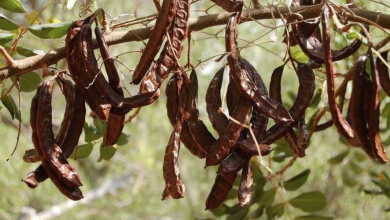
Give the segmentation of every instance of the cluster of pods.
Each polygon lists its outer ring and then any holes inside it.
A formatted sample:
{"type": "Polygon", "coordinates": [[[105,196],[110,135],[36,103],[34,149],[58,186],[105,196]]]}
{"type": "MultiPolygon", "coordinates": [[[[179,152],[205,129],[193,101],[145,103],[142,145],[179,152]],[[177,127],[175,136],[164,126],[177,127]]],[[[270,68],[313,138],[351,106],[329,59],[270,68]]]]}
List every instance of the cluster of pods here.
{"type": "MultiPolygon", "coordinates": [[[[242,169],[238,195],[239,203],[243,206],[250,203],[252,194],[253,178],[250,160],[253,156],[270,154],[273,150],[270,145],[283,136],[297,157],[303,157],[309,140],[304,115],[312,100],[315,88],[315,78],[312,68],[325,64],[330,112],[333,120],[317,127],[317,131],[335,125],[340,134],[347,138],[352,145],[361,146],[370,157],[382,162],[388,161],[379,136],[379,81],[390,96],[390,81],[386,65],[378,58],[375,63],[369,46],[369,52],[358,57],[352,69],[354,75],[353,85],[348,116],[344,119],[341,111],[344,101],[345,91],[335,92],[333,62],[350,56],[358,50],[362,43],[358,40],[340,50],[330,50],[330,37],[329,16],[331,7],[324,3],[321,16],[322,34],[318,23],[308,23],[292,22],[292,30],[286,39],[289,45],[297,44],[311,60],[308,64],[300,63],[289,57],[299,81],[297,97],[289,111],[283,106],[281,97],[281,81],[286,62],[274,70],[268,91],[261,77],[250,63],[240,56],[237,44],[238,27],[243,2],[230,0],[213,1],[229,12],[234,12],[228,21],[226,29],[226,47],[229,76],[226,97],[228,114],[222,110],[221,90],[226,67],[222,67],[214,76],[209,85],[206,96],[207,112],[212,125],[218,134],[216,139],[199,117],[198,100],[198,82],[195,70],[188,76],[178,62],[189,30],[190,0],[164,0],[155,27],[133,74],[132,82],[140,85],[139,94],[129,97],[124,97],[117,70],[101,32],[97,20],[97,14],[105,11],[101,9],[85,19],[74,22],[69,29],[66,41],[66,55],[70,74],[75,84],[59,75],[40,84],[36,95],[32,101],[31,114],[31,126],[33,130],[33,141],[35,149],[27,151],[23,158],[27,162],[41,162],[40,166],[23,180],[28,186],[33,188],[49,177],[62,193],[71,199],[77,200],[83,197],[79,188],[82,184],[77,173],[67,160],[77,145],[85,119],[85,102],[101,120],[106,120],[108,125],[104,135],[103,146],[114,145],[118,139],[124,126],[125,115],[133,109],[151,104],[159,97],[161,85],[171,72],[175,73],[169,80],[166,88],[168,117],[173,129],[164,155],[163,174],[165,186],[162,196],[163,201],[169,198],[179,199],[185,195],[185,187],[180,175],[178,164],[180,141],[194,155],[206,161],[206,167],[218,165],[217,177],[206,202],[206,209],[217,208],[226,198],[238,174],[242,169]],[[67,102],[64,119],[59,134],[54,138],[51,117],[52,112],[51,103],[53,87],[55,80],[62,90],[67,102]],[[94,31],[106,72],[108,81],[101,71],[93,50],[92,29],[93,21],[97,24],[94,31]],[[367,59],[371,61],[371,78],[366,71],[365,64],[367,59]],[[153,62],[166,37],[168,39],[157,61],[153,62]],[[267,129],[269,119],[273,119],[276,123],[267,129]],[[340,107],[336,102],[336,94],[340,96],[340,107]]],[[[312,5],[313,1],[293,1],[293,5],[312,5]]],[[[366,27],[362,27],[362,36],[369,37],[366,27]]],[[[387,52],[383,52],[382,57],[387,58],[387,52]]]]}

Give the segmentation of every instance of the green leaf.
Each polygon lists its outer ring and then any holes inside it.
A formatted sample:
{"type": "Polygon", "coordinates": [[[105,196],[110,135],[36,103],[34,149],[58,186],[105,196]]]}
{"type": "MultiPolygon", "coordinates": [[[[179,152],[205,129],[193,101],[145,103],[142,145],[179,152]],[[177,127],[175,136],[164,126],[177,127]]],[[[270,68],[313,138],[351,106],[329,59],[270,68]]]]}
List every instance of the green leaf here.
{"type": "Polygon", "coordinates": [[[291,48],[290,46],[292,58],[298,61],[299,62],[303,63],[307,63],[309,60],[309,59],[302,51],[298,45],[292,47],[291,48]]]}
{"type": "Polygon", "coordinates": [[[92,143],[88,143],[76,147],[70,156],[70,158],[77,160],[80,159],[84,159],[88,157],[92,152],[94,144],[92,143]]]}
{"type": "Polygon", "coordinates": [[[1,0],[0,3],[0,7],[5,9],[6,10],[17,13],[24,13],[26,12],[21,1],[19,0],[1,0]]]}
{"type": "MultiPolygon", "coordinates": [[[[27,73],[19,76],[19,78],[20,88],[22,92],[29,92],[36,91],[38,85],[41,81],[41,77],[37,73],[33,72],[29,72],[27,73]]],[[[12,77],[11,80],[14,81],[15,81],[15,77],[12,77]]]]}
{"type": "Polygon", "coordinates": [[[304,193],[293,199],[289,200],[289,204],[306,212],[314,212],[319,211],[325,208],[326,204],[326,198],[324,194],[318,191],[312,191],[314,192],[304,193]]]}
{"type": "Polygon", "coordinates": [[[259,200],[259,204],[262,205],[267,206],[271,206],[275,198],[276,192],[274,188],[270,188],[272,189],[265,191],[262,195],[261,199],[259,200]]]}
{"type": "Polygon", "coordinates": [[[383,194],[384,193],[380,190],[374,189],[372,190],[364,189],[365,194],[370,195],[374,195],[374,196],[383,194]]]}
{"type": "Polygon", "coordinates": [[[320,216],[314,215],[309,215],[307,216],[303,216],[297,217],[293,220],[332,220],[335,218],[331,217],[320,216]]]}
{"type": "Polygon", "coordinates": [[[85,137],[84,141],[88,143],[91,142],[92,142],[102,137],[103,135],[103,133],[95,128],[91,126],[88,125],[88,123],[85,123],[84,126],[84,131],[85,137]]]}
{"type": "Polygon", "coordinates": [[[40,16],[39,12],[34,10],[33,12],[32,10],[32,12],[28,14],[27,19],[29,25],[34,25],[39,23],[40,19],[39,14],[40,16]]]}
{"type": "Polygon", "coordinates": [[[98,161],[101,161],[102,159],[107,161],[111,159],[115,154],[117,149],[116,149],[115,145],[111,146],[103,146],[105,147],[101,146],[100,149],[100,157],[98,161]]]}
{"type": "Polygon", "coordinates": [[[347,186],[352,187],[356,186],[358,184],[356,176],[352,176],[349,172],[348,169],[344,169],[346,170],[343,170],[342,175],[342,179],[343,183],[347,186]]]}
{"type": "Polygon", "coordinates": [[[247,215],[249,211],[249,207],[248,206],[244,207],[240,207],[240,209],[236,210],[238,211],[230,215],[225,219],[227,220],[240,220],[245,219],[245,218],[247,215]]]}
{"type": "Polygon", "coordinates": [[[48,24],[38,25],[31,26],[28,28],[31,33],[40,38],[45,39],[51,39],[60,38],[66,35],[68,29],[72,23],[73,22],[61,22],[59,23],[52,23],[48,24]]]}
{"type": "Polygon", "coordinates": [[[362,162],[366,160],[367,159],[367,155],[364,153],[360,151],[354,151],[353,155],[354,157],[357,161],[362,162]]]}
{"type": "Polygon", "coordinates": [[[7,33],[0,33],[0,45],[3,45],[13,40],[16,35],[15,34],[7,33]]]}
{"type": "Polygon", "coordinates": [[[315,93],[312,99],[309,107],[314,109],[317,108],[317,107],[321,101],[322,100],[322,96],[323,92],[322,88],[319,88],[315,93]]]}
{"type": "Polygon", "coordinates": [[[306,170],[292,178],[288,180],[283,182],[283,184],[284,188],[288,191],[292,191],[296,190],[302,186],[304,185],[304,184],[307,180],[310,173],[310,169],[308,169],[306,170]]]}
{"type": "Polygon", "coordinates": [[[333,165],[341,163],[348,154],[349,152],[349,150],[346,150],[341,153],[329,159],[328,162],[331,164],[335,164],[333,165]]]}
{"type": "Polygon", "coordinates": [[[278,204],[274,206],[266,208],[267,215],[267,219],[270,220],[274,219],[276,217],[281,217],[284,213],[284,204],[280,203],[281,204],[278,204]]]}
{"type": "Polygon", "coordinates": [[[19,25],[3,15],[3,14],[0,13],[0,28],[1,30],[5,30],[9,31],[14,30],[19,28],[19,25]]]}
{"type": "Polygon", "coordinates": [[[209,211],[213,213],[216,217],[220,217],[224,215],[225,215],[226,211],[229,207],[227,205],[223,204],[221,204],[218,208],[214,209],[209,209],[209,211]]]}
{"type": "Polygon", "coordinates": [[[30,49],[19,46],[16,49],[17,53],[25,57],[29,57],[37,55],[41,55],[46,53],[46,51],[42,50],[38,50],[30,49]]]}
{"type": "Polygon", "coordinates": [[[21,120],[17,105],[12,97],[9,93],[5,96],[4,95],[6,94],[7,90],[4,88],[2,91],[1,96],[3,99],[1,100],[4,106],[6,107],[10,114],[13,120],[14,119],[21,120]]]}
{"type": "Polygon", "coordinates": [[[107,127],[107,123],[106,122],[101,120],[97,117],[96,117],[93,119],[93,123],[98,131],[102,133],[104,133],[107,127]]]}
{"type": "Polygon", "coordinates": [[[118,140],[117,139],[116,145],[121,146],[126,145],[128,143],[128,139],[130,136],[131,135],[127,135],[123,133],[122,133],[118,140]]]}
{"type": "Polygon", "coordinates": [[[260,218],[263,214],[264,212],[265,206],[261,206],[257,208],[257,209],[250,213],[249,217],[251,218],[249,219],[256,219],[260,218]]]}

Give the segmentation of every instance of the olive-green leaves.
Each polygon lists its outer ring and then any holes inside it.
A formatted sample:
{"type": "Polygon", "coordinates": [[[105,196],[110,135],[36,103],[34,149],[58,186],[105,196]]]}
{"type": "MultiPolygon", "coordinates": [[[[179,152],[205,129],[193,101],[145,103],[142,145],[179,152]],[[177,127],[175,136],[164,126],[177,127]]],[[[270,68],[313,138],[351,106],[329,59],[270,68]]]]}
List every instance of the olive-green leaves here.
{"type": "MultiPolygon", "coordinates": [[[[31,92],[36,91],[38,85],[41,81],[41,77],[37,73],[33,72],[28,72],[28,73],[21,75],[18,77],[20,85],[20,90],[23,92],[31,92]]],[[[12,81],[15,81],[15,79],[16,78],[12,77],[12,81]]]]}
{"type": "Polygon", "coordinates": [[[314,191],[312,192],[304,193],[300,195],[293,199],[289,200],[289,204],[306,212],[314,212],[322,210],[326,205],[326,198],[324,194],[318,191],[314,191]]]}
{"type": "Polygon", "coordinates": [[[285,190],[289,191],[293,191],[298,189],[302,186],[304,185],[307,180],[310,173],[310,169],[308,169],[306,170],[292,178],[284,182],[283,181],[283,185],[285,189],[285,190]]]}
{"type": "Polygon", "coordinates": [[[0,45],[3,45],[13,40],[15,36],[15,34],[9,33],[0,33],[0,45]]]}
{"type": "Polygon", "coordinates": [[[68,29],[72,23],[73,22],[61,22],[59,23],[53,23],[40,25],[36,25],[28,27],[29,31],[34,35],[40,38],[45,39],[51,39],[60,38],[66,35],[68,29]]]}
{"type": "Polygon", "coordinates": [[[4,106],[6,107],[10,114],[13,120],[14,119],[21,120],[20,114],[19,113],[18,108],[13,98],[9,93],[7,94],[7,90],[5,89],[3,89],[1,95],[1,97],[4,97],[1,100],[4,106]],[[7,95],[5,95],[6,93],[7,95]]]}
{"type": "Polygon", "coordinates": [[[19,25],[10,19],[6,17],[2,14],[0,12],[0,28],[1,30],[5,30],[9,31],[14,30],[19,28],[19,25]]]}
{"type": "Polygon", "coordinates": [[[19,0],[1,0],[0,3],[0,7],[6,10],[17,13],[24,13],[26,12],[21,1],[19,0]]]}
{"type": "Polygon", "coordinates": [[[79,159],[83,159],[89,157],[92,152],[94,144],[92,143],[88,143],[76,147],[72,153],[69,158],[77,160],[79,159]]]}

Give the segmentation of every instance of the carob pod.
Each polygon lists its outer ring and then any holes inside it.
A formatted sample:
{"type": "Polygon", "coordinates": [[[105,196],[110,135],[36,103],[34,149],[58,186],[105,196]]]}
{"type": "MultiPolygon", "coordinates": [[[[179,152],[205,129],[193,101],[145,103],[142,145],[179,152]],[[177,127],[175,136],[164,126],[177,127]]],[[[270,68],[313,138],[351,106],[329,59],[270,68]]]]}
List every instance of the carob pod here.
{"type": "MultiPolygon", "coordinates": [[[[80,45],[81,59],[84,66],[87,74],[91,83],[96,87],[99,94],[103,96],[113,107],[110,113],[120,116],[123,116],[129,112],[132,108],[136,108],[148,105],[152,103],[159,97],[160,91],[158,88],[156,91],[140,94],[130,97],[125,98],[114,91],[106,80],[101,71],[98,64],[93,50],[92,39],[92,31],[91,26],[92,20],[88,21],[81,27],[80,40],[80,45]]],[[[94,13],[95,17],[97,12],[94,13]]]]}
{"type": "MultiPolygon", "coordinates": [[[[207,90],[206,97],[206,109],[210,120],[213,127],[220,136],[228,124],[229,120],[221,110],[222,103],[221,94],[221,89],[223,80],[224,66],[218,70],[211,81],[207,90]]],[[[248,141],[243,139],[239,139],[236,143],[238,146],[252,155],[258,155],[257,147],[253,141],[248,141]],[[254,148],[257,151],[253,151],[254,148]]],[[[273,151],[273,148],[267,145],[261,144],[259,146],[262,155],[267,155],[273,151]]]]}
{"type": "MultiPolygon", "coordinates": [[[[114,59],[110,57],[108,45],[106,44],[105,40],[100,31],[100,28],[96,24],[95,31],[96,39],[99,46],[100,52],[106,71],[109,80],[109,84],[114,91],[119,95],[123,97],[124,95],[123,90],[120,84],[120,79],[119,74],[115,65],[114,59]]],[[[125,116],[118,116],[110,114],[108,120],[106,129],[103,137],[103,141],[102,146],[108,146],[116,144],[122,133],[125,123],[125,116]]]]}
{"type": "Polygon", "coordinates": [[[68,65],[69,71],[73,80],[76,84],[82,91],[85,97],[87,103],[93,112],[102,120],[106,120],[111,109],[111,105],[99,94],[94,85],[90,82],[83,63],[81,56],[81,52],[79,46],[81,44],[80,39],[80,35],[81,27],[87,22],[91,19],[91,16],[84,20],[80,20],[76,21],[69,27],[65,43],[66,51],[66,57],[68,65]]]}
{"type": "MultiPolygon", "coordinates": [[[[32,100],[30,115],[30,124],[32,128],[32,138],[35,149],[42,158],[42,166],[40,166],[34,171],[27,175],[28,176],[22,180],[31,188],[34,188],[38,186],[39,182],[43,181],[49,176],[53,182],[61,192],[69,198],[73,200],[78,200],[83,198],[82,194],[78,187],[69,187],[64,180],[63,176],[58,176],[56,171],[54,171],[52,167],[48,161],[44,159],[44,153],[42,148],[39,144],[46,144],[46,142],[41,141],[39,136],[42,136],[41,131],[38,121],[42,121],[51,122],[51,112],[47,115],[45,119],[41,118],[42,115],[41,112],[47,110],[42,108],[40,104],[41,98],[46,99],[44,93],[51,92],[43,87],[50,87],[50,82],[44,82],[39,85],[36,96],[32,100]]],[[[54,142],[54,135],[52,135],[52,140],[47,140],[50,142],[54,142]]],[[[50,137],[50,130],[48,133],[50,137]]],[[[51,130],[51,123],[50,128],[51,130]]]]}
{"type": "MultiPolygon", "coordinates": [[[[273,72],[271,78],[270,87],[270,96],[271,98],[276,100],[282,104],[281,89],[281,82],[285,64],[281,66],[276,68],[273,72]]],[[[296,155],[299,157],[304,157],[305,155],[305,148],[307,145],[302,146],[298,145],[297,140],[297,136],[293,130],[292,126],[291,129],[286,133],[285,138],[286,141],[289,145],[291,149],[294,153],[296,155]]],[[[303,124],[304,122],[304,114],[301,119],[298,119],[301,121],[303,117],[303,124]]],[[[303,135],[304,135],[303,130],[299,133],[303,135]]],[[[303,128],[302,125],[301,128],[303,128]]]]}
{"type": "MultiPolygon", "coordinates": [[[[311,68],[306,64],[302,64],[298,63],[298,70],[296,73],[298,77],[299,83],[297,98],[294,103],[289,112],[294,121],[291,122],[277,123],[267,130],[263,135],[260,140],[259,144],[267,144],[267,145],[271,144],[277,140],[282,137],[288,132],[289,132],[296,122],[300,120],[303,116],[305,111],[309,106],[312,98],[314,94],[315,84],[315,77],[313,72],[311,68]]],[[[243,146],[250,146],[250,148],[245,149],[246,152],[254,154],[258,151],[257,148],[253,148],[254,144],[247,143],[243,146]]],[[[252,142],[254,141],[248,138],[247,142],[252,142]]]]}
{"type": "MultiPolygon", "coordinates": [[[[166,87],[166,91],[167,101],[166,106],[167,110],[168,118],[171,124],[171,125],[175,125],[176,121],[176,116],[178,109],[179,96],[177,91],[181,91],[182,83],[182,77],[178,78],[176,73],[170,79],[166,87]],[[176,82],[179,80],[181,82],[176,82]]],[[[208,151],[201,146],[195,141],[190,132],[188,125],[185,120],[182,125],[182,129],[180,135],[181,141],[190,152],[194,155],[201,159],[206,157],[208,151]]]]}
{"type": "Polygon", "coordinates": [[[209,209],[213,209],[217,208],[224,202],[227,197],[229,192],[233,186],[235,180],[237,176],[237,173],[235,173],[230,175],[224,176],[217,174],[217,176],[214,184],[209,195],[208,196],[206,202],[206,210],[209,209]]]}
{"type": "Polygon", "coordinates": [[[243,7],[244,4],[243,1],[229,0],[210,0],[213,2],[217,5],[219,6],[228,12],[234,12],[241,11],[243,7]]]}
{"type": "Polygon", "coordinates": [[[253,190],[253,176],[251,164],[251,163],[250,159],[245,166],[242,171],[240,184],[238,190],[238,197],[239,203],[241,206],[242,207],[246,205],[250,204],[253,190]]]}
{"type": "MultiPolygon", "coordinates": [[[[388,68],[382,61],[379,57],[377,57],[376,62],[377,67],[379,76],[379,81],[381,86],[386,94],[390,97],[390,83],[389,72],[388,68]]],[[[387,51],[380,53],[380,54],[385,61],[387,61],[388,51],[387,51]]]]}
{"type": "Polygon", "coordinates": [[[364,115],[364,106],[367,105],[364,101],[363,97],[364,93],[368,93],[366,92],[363,86],[365,76],[364,71],[365,63],[367,59],[367,55],[362,55],[357,58],[355,66],[355,72],[353,80],[353,86],[351,96],[350,105],[350,109],[349,107],[350,113],[351,123],[353,127],[355,136],[361,145],[361,146],[370,158],[375,158],[371,149],[370,142],[368,138],[368,131],[367,122],[364,115]]]}
{"type": "Polygon", "coordinates": [[[372,152],[377,160],[381,163],[385,163],[389,160],[384,149],[382,141],[380,135],[380,121],[379,123],[380,115],[380,86],[378,69],[373,56],[372,51],[370,51],[369,56],[371,64],[372,88],[372,94],[369,113],[368,128],[368,132],[370,144],[371,144],[372,152]]]}
{"type": "Polygon", "coordinates": [[[169,74],[178,64],[178,60],[180,59],[182,51],[184,47],[184,42],[188,35],[189,27],[190,5],[190,0],[178,0],[176,14],[174,18],[173,23],[169,30],[168,39],[164,46],[159,58],[149,72],[142,82],[140,88],[140,93],[142,93],[155,90],[160,87],[161,83],[167,78],[169,74]]]}
{"type": "Polygon", "coordinates": [[[288,111],[281,105],[276,101],[266,96],[261,95],[258,91],[258,89],[253,80],[248,73],[241,58],[238,51],[236,39],[237,37],[237,24],[239,17],[235,12],[230,18],[227,25],[226,32],[226,38],[225,42],[226,46],[226,52],[230,53],[227,58],[230,69],[230,74],[233,80],[240,89],[244,96],[249,100],[262,112],[269,117],[279,122],[284,122],[293,121],[288,111]]]}
{"type": "MultiPolygon", "coordinates": [[[[334,78],[335,78],[333,63],[332,58],[333,56],[331,52],[330,43],[330,34],[329,7],[325,4],[322,10],[321,20],[323,31],[322,35],[323,41],[323,46],[324,48],[323,52],[323,56],[325,59],[325,64],[327,80],[327,87],[328,101],[330,110],[332,117],[333,122],[339,133],[343,136],[348,139],[354,139],[355,136],[353,128],[350,125],[342,116],[341,112],[337,105],[335,98],[335,82],[334,78]]],[[[355,66],[351,68],[356,68],[355,66]]]]}
{"type": "Polygon", "coordinates": [[[77,173],[72,166],[68,163],[67,158],[63,155],[62,151],[59,146],[55,142],[54,135],[52,129],[52,106],[51,104],[52,100],[53,84],[53,80],[44,82],[40,91],[38,105],[38,109],[36,119],[36,127],[38,140],[40,149],[42,153],[41,160],[49,164],[54,171],[63,181],[68,187],[76,187],[83,186],[77,173]]]}
{"type": "MultiPolygon", "coordinates": [[[[165,191],[167,190],[173,199],[179,199],[184,197],[185,189],[184,183],[181,181],[178,165],[178,160],[180,148],[180,136],[185,115],[186,100],[184,99],[189,97],[183,93],[188,92],[188,82],[183,82],[181,89],[178,84],[176,88],[181,90],[177,90],[178,98],[178,107],[176,115],[176,121],[174,126],[174,130],[171,135],[165,153],[164,158],[163,171],[163,175],[165,182],[165,191]]],[[[162,199],[168,198],[165,192],[162,199]]],[[[182,77],[177,74],[175,75],[178,77],[182,77]]],[[[180,81],[178,80],[175,82],[180,83],[180,81]]]]}
{"type": "Polygon", "coordinates": [[[252,108],[250,101],[243,95],[241,95],[239,102],[234,111],[231,117],[237,121],[237,122],[230,120],[223,132],[220,135],[220,136],[211,148],[210,152],[206,158],[206,166],[210,166],[219,164],[229,153],[234,146],[236,142],[239,138],[240,134],[244,127],[241,125],[245,125],[248,121],[252,108]]]}
{"type": "Polygon", "coordinates": [[[144,49],[139,62],[135,69],[133,74],[132,81],[135,85],[136,84],[140,83],[143,78],[146,74],[154,58],[158,52],[167,34],[168,30],[171,25],[177,10],[179,0],[164,0],[161,9],[150,37],[148,42],[144,49]]]}
{"type": "Polygon", "coordinates": [[[217,141],[209,131],[199,116],[199,111],[197,106],[198,98],[198,81],[196,72],[193,69],[190,76],[189,90],[187,100],[185,116],[185,122],[187,122],[189,130],[193,138],[197,143],[204,151],[208,153],[213,145],[217,141]]]}
{"type": "MultiPolygon", "coordinates": [[[[324,54],[324,50],[327,50],[323,44],[323,38],[322,42],[314,35],[307,36],[307,33],[305,34],[306,31],[311,29],[306,28],[306,26],[299,23],[291,24],[292,30],[291,34],[294,38],[294,40],[300,47],[305,54],[311,59],[316,62],[321,63],[325,63],[328,58],[324,54]]],[[[359,49],[362,44],[360,40],[356,39],[349,45],[339,50],[330,50],[331,56],[331,61],[338,61],[347,58],[353,54],[359,49]]],[[[365,37],[365,32],[362,30],[360,33],[365,37]]],[[[330,10],[326,4],[323,6],[330,10]]],[[[327,32],[323,29],[323,35],[327,32]]],[[[299,6],[296,2],[294,6],[299,6]]],[[[329,18],[327,21],[329,22],[329,18]]],[[[368,28],[368,26],[365,27],[368,28]]]]}

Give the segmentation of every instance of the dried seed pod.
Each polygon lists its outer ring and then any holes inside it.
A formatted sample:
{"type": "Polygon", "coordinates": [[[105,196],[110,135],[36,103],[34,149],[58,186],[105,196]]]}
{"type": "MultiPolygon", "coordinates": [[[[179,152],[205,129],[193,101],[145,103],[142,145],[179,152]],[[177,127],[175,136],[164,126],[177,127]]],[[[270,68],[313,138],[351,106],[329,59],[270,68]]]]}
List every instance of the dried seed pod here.
{"type": "MultiPolygon", "coordinates": [[[[184,85],[180,92],[177,112],[176,117],[176,122],[168,144],[165,151],[163,169],[163,174],[165,182],[165,187],[168,191],[170,195],[173,199],[179,199],[184,197],[185,187],[180,177],[178,165],[178,160],[180,148],[180,134],[182,130],[182,123],[183,125],[185,114],[184,116],[187,100],[185,99],[189,96],[184,94],[188,91],[188,85],[184,85]]],[[[163,200],[166,196],[166,193],[163,193],[163,200]]],[[[181,87],[177,84],[177,88],[181,87]]],[[[180,83],[179,80],[176,82],[180,83]]]]}
{"type": "MultiPolygon", "coordinates": [[[[322,14],[321,19],[323,31],[322,35],[323,39],[323,56],[325,59],[325,64],[327,79],[327,87],[328,101],[330,110],[332,117],[333,122],[337,129],[339,133],[348,139],[354,139],[354,131],[348,123],[342,116],[340,109],[339,109],[335,100],[335,89],[334,72],[332,58],[333,56],[331,52],[330,43],[330,32],[329,9],[327,5],[325,4],[322,10],[322,14]]],[[[352,67],[355,68],[357,67],[352,67]]]]}
{"type": "Polygon", "coordinates": [[[213,127],[218,133],[220,135],[224,130],[229,122],[229,120],[228,119],[220,109],[222,105],[222,102],[220,93],[222,86],[224,70],[224,66],[222,68],[218,70],[211,81],[207,90],[206,97],[206,104],[207,104],[206,108],[208,115],[210,121],[213,127]]]}
{"type": "Polygon", "coordinates": [[[93,49],[92,40],[92,36],[91,21],[86,23],[81,27],[80,36],[80,43],[81,59],[84,66],[87,74],[91,83],[96,87],[100,95],[111,104],[113,108],[110,113],[120,116],[123,116],[127,113],[133,108],[141,107],[153,103],[159,96],[160,90],[155,91],[148,93],[139,94],[135,96],[125,98],[119,94],[114,91],[106,80],[99,68],[93,49]]]}
{"type": "MultiPolygon", "coordinates": [[[[380,84],[384,91],[389,97],[390,95],[390,81],[388,68],[382,61],[379,57],[377,57],[376,62],[377,67],[379,76],[379,80],[380,84]]],[[[387,61],[388,51],[385,51],[380,54],[385,61],[387,61]]]]}
{"type": "MultiPolygon", "coordinates": [[[[96,39],[98,43],[100,51],[107,74],[109,80],[109,84],[114,91],[119,95],[123,97],[124,95],[123,90],[120,84],[120,78],[114,62],[114,59],[110,57],[109,53],[109,49],[102,35],[98,26],[96,26],[95,31],[96,39]]],[[[109,119],[108,117],[107,127],[104,134],[102,146],[108,146],[116,144],[116,143],[121,135],[125,124],[125,116],[118,116],[110,114],[109,119]]]]}
{"type": "Polygon", "coordinates": [[[173,20],[176,13],[179,0],[164,0],[161,9],[150,38],[143,52],[136,68],[134,71],[132,81],[135,84],[139,84],[147,72],[154,58],[158,52],[165,38],[169,28],[173,20]]]}
{"type": "Polygon", "coordinates": [[[210,166],[219,164],[229,153],[234,146],[236,142],[239,138],[241,132],[244,127],[241,125],[245,125],[248,121],[252,108],[252,106],[248,99],[242,95],[241,96],[238,105],[235,109],[233,114],[231,117],[237,121],[237,122],[230,120],[228,124],[216,142],[212,146],[209,154],[206,158],[206,166],[210,166]]]}
{"type": "MultiPolygon", "coordinates": [[[[167,103],[166,105],[168,117],[171,124],[174,125],[176,122],[176,116],[178,108],[179,96],[178,91],[181,91],[182,82],[182,78],[178,78],[176,73],[174,76],[172,76],[167,85],[166,88],[167,103]]],[[[185,120],[182,125],[182,129],[180,134],[180,138],[183,143],[188,150],[194,155],[201,159],[206,157],[207,151],[195,141],[190,132],[188,125],[185,120]]]]}
{"type": "MultiPolygon", "coordinates": [[[[293,37],[295,42],[299,45],[303,52],[311,59],[316,62],[321,63],[325,63],[328,58],[324,54],[325,47],[319,38],[320,34],[312,35],[307,35],[312,29],[307,27],[307,24],[302,24],[298,23],[292,24],[292,31],[291,33],[293,37]]],[[[336,61],[344,59],[352,55],[359,49],[362,44],[360,40],[357,39],[349,45],[339,50],[330,50],[331,56],[331,61],[336,61]]],[[[365,32],[362,30],[360,33],[365,37],[365,32]]],[[[299,4],[295,3],[295,6],[299,6],[299,4]]],[[[326,32],[323,28],[323,34],[326,32]]],[[[368,29],[368,26],[365,27],[368,29]]]]}
{"type": "Polygon", "coordinates": [[[67,159],[63,154],[59,146],[55,142],[54,135],[52,129],[52,106],[51,106],[53,86],[53,81],[46,81],[41,84],[41,88],[39,92],[38,110],[36,117],[36,127],[39,146],[41,150],[42,154],[41,161],[49,164],[49,165],[53,170],[63,181],[68,187],[77,187],[82,186],[81,180],[77,173],[72,166],[68,163],[67,159]]]}
{"type": "Polygon", "coordinates": [[[235,180],[237,176],[237,173],[233,173],[235,174],[224,176],[217,174],[216,180],[206,201],[206,210],[208,209],[212,209],[217,208],[224,202],[227,197],[229,192],[233,186],[235,180]]]}
{"type": "Polygon", "coordinates": [[[33,163],[40,162],[41,160],[40,156],[36,150],[34,149],[28,149],[30,150],[26,150],[24,156],[23,155],[23,160],[28,163],[33,163]]]}
{"type": "Polygon", "coordinates": [[[184,42],[188,35],[189,26],[190,6],[190,0],[178,0],[176,14],[174,18],[173,23],[169,30],[168,39],[161,53],[159,58],[152,68],[148,74],[142,82],[140,89],[140,93],[143,93],[147,91],[151,91],[155,90],[160,87],[161,83],[167,78],[169,74],[177,65],[177,63],[181,56],[182,51],[184,47],[184,42]]]}
{"type": "Polygon", "coordinates": [[[229,154],[221,163],[218,169],[217,173],[223,176],[231,175],[232,174],[239,172],[248,162],[251,159],[252,155],[242,150],[241,148],[237,147],[234,151],[229,154]]]}
{"type": "Polygon", "coordinates": [[[372,82],[372,94],[369,113],[368,128],[368,133],[371,146],[372,152],[377,160],[381,163],[385,163],[389,160],[384,149],[382,141],[380,137],[380,124],[379,120],[380,116],[380,96],[379,75],[378,71],[372,52],[370,51],[371,70],[372,82]]]}
{"type": "Polygon", "coordinates": [[[195,70],[193,70],[190,76],[190,80],[187,104],[186,109],[185,116],[185,120],[188,124],[189,130],[193,138],[203,150],[203,151],[209,153],[211,146],[215,143],[216,139],[213,136],[209,131],[199,116],[199,111],[197,106],[198,96],[198,83],[197,76],[195,70]]]}
{"type": "Polygon", "coordinates": [[[231,54],[227,58],[230,69],[230,74],[233,80],[240,89],[244,96],[249,100],[263,113],[269,117],[279,122],[285,122],[292,121],[291,117],[289,113],[284,107],[274,100],[266,96],[260,95],[254,81],[250,76],[247,69],[240,56],[237,48],[237,44],[236,40],[237,36],[237,24],[239,16],[235,12],[230,18],[226,30],[226,51],[231,54]]]}
{"type": "Polygon", "coordinates": [[[368,139],[368,133],[367,122],[364,117],[363,109],[365,104],[363,98],[363,94],[365,93],[363,85],[365,76],[364,71],[364,65],[367,59],[367,56],[363,55],[356,60],[355,68],[355,72],[353,82],[353,86],[350,103],[350,111],[351,121],[354,131],[354,133],[364,151],[372,158],[374,158],[373,152],[372,152],[369,140],[368,139]]]}
{"type": "Polygon", "coordinates": [[[253,175],[252,170],[251,163],[249,160],[243,169],[241,176],[241,181],[238,190],[238,199],[241,206],[242,207],[246,205],[250,204],[251,199],[253,190],[253,175]]]}
{"type": "Polygon", "coordinates": [[[92,85],[87,74],[85,73],[85,69],[82,60],[81,56],[81,52],[79,46],[81,44],[80,39],[80,35],[81,27],[86,23],[84,22],[89,22],[90,16],[88,19],[75,21],[70,27],[67,34],[66,41],[66,57],[69,69],[71,75],[73,80],[76,84],[83,92],[87,103],[90,107],[93,112],[102,120],[106,120],[110,111],[111,106],[98,92],[94,85],[92,85]]]}
{"type": "Polygon", "coordinates": [[[244,4],[243,1],[227,0],[210,0],[213,2],[217,5],[219,6],[228,12],[234,12],[241,11],[243,7],[244,4]]]}

